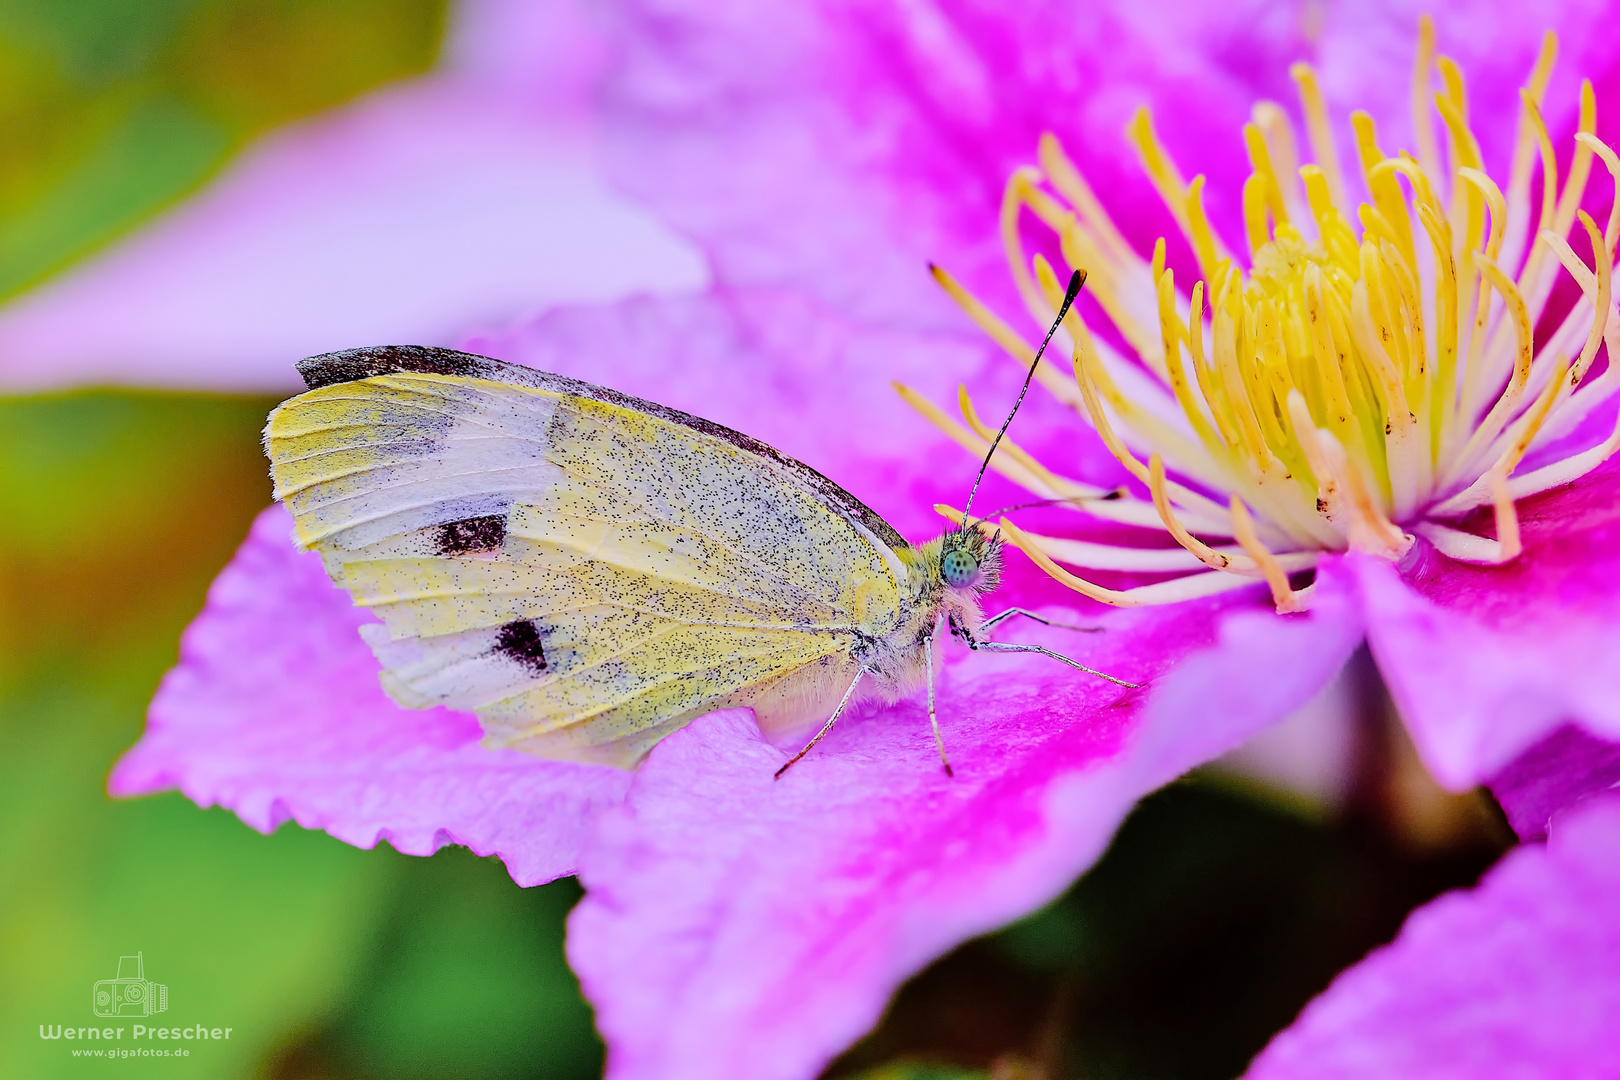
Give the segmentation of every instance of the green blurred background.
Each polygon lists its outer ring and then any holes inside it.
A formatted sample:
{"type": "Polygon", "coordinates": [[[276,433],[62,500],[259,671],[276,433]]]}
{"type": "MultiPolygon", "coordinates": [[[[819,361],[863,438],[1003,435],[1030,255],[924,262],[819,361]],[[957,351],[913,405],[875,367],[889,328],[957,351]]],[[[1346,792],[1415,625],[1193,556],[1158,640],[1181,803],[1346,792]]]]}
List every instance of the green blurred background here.
{"type": "MultiPolygon", "coordinates": [[[[115,804],[102,793],[110,763],[138,737],[146,702],[176,656],[178,635],[270,492],[256,438],[271,400],[101,390],[0,400],[0,990],[0,1077],[73,1077],[98,1071],[173,1076],[595,1076],[602,1053],[562,953],[562,919],[579,895],[573,881],[520,891],[498,865],[456,849],[429,860],[355,849],[292,826],[262,837],[222,810],[200,810],[176,794],[115,804]],[[230,1041],[188,1044],[192,1057],[157,1061],[72,1059],[73,1042],[41,1040],[39,1024],[89,1025],[91,984],[116,975],[119,956],[144,952],[147,977],[171,988],[167,1023],[233,1027],[230,1041]]],[[[12,295],[134,227],[205,182],[258,133],[432,67],[444,29],[444,3],[429,0],[3,0],[0,24],[0,296],[12,295]]]]}
{"type": "MultiPolygon", "coordinates": [[[[49,1078],[104,1073],[211,1077],[586,1077],[600,1073],[602,1050],[562,954],[563,918],[580,893],[571,880],[522,891],[497,864],[454,848],[427,860],[353,848],[289,825],[264,838],[221,810],[200,810],[176,794],[113,803],[102,788],[111,762],[138,737],[145,707],[207,587],[270,494],[257,438],[270,399],[92,390],[0,399],[0,1076],[49,1078]],[[233,1027],[231,1041],[191,1045],[191,1058],[115,1063],[71,1057],[72,1042],[41,1040],[39,1024],[90,1024],[90,987],[139,950],[149,978],[171,988],[169,1023],[233,1027]]],[[[1386,707],[1370,701],[1358,784],[1346,805],[1326,811],[1212,774],[1176,784],[1137,811],[1102,864],[1048,910],[943,959],[903,988],[884,1024],[831,1068],[832,1075],[890,1078],[1228,1077],[1342,967],[1394,933],[1406,911],[1444,888],[1473,880],[1510,842],[1483,801],[1441,799],[1408,769],[1386,707]]],[[[112,240],[202,184],[258,133],[432,66],[448,13],[432,0],[0,0],[0,298],[9,296],[112,240]]]]}

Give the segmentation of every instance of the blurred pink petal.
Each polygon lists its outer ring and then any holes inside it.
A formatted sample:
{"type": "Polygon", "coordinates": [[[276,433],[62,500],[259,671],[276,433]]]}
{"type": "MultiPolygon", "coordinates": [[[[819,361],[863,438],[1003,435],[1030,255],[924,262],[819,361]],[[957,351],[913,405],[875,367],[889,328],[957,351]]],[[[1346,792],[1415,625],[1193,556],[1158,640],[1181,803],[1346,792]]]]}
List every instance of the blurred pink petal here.
{"type": "MultiPolygon", "coordinates": [[[[608,1077],[747,1077],[756,1080],[810,1076],[876,1021],[895,986],[941,952],[1048,902],[1098,856],[1136,798],[1230,748],[1321,689],[1358,643],[1362,632],[1352,606],[1329,579],[1320,605],[1308,616],[1278,618],[1244,600],[1110,613],[1081,654],[1089,664],[1154,685],[1146,694],[1071,675],[1050,660],[953,655],[941,687],[941,722],[957,776],[943,776],[919,702],[859,710],[779,781],[771,776],[789,755],[764,741],[745,713],[715,713],[665,741],[642,768],[623,809],[605,816],[580,872],[588,894],[570,921],[569,952],[609,1046],[608,1077]]],[[[1073,650],[1073,634],[1050,630],[1017,637],[1073,650]]]]}
{"type": "Polygon", "coordinates": [[[1608,795],[1556,819],[1549,843],[1512,851],[1474,890],[1450,893],[1412,914],[1396,941],[1347,971],[1256,1059],[1248,1080],[1343,1080],[1397,1077],[1611,1077],[1620,1073],[1620,865],[1620,798],[1608,795]]]}
{"type": "Polygon", "coordinates": [[[708,279],[703,254],[641,207],[609,189],[599,175],[591,125],[568,110],[534,105],[496,85],[441,75],[382,93],[267,137],[200,193],[131,237],[0,309],[0,384],[15,390],[93,382],[292,392],[300,388],[292,363],[317,352],[382,342],[447,344],[471,328],[563,303],[610,300],[640,292],[683,292],[701,288],[708,279]]]}
{"type": "Polygon", "coordinates": [[[375,659],[355,631],[368,618],[327,577],[318,554],[294,550],[291,516],[278,505],[261,514],[244,545],[210,590],[208,605],[183,638],[181,663],[167,675],[151,706],[143,739],[115,767],[108,785],[114,795],[131,796],[177,787],[200,806],[226,805],[254,828],[269,833],[289,819],[365,849],[385,840],[406,854],[427,855],[452,842],[502,858],[519,885],[537,884],[575,871],[589,820],[604,806],[620,801],[631,777],[618,770],[544,761],[517,752],[484,750],[476,718],[442,709],[419,711],[400,708],[380,688],[375,659]]]}

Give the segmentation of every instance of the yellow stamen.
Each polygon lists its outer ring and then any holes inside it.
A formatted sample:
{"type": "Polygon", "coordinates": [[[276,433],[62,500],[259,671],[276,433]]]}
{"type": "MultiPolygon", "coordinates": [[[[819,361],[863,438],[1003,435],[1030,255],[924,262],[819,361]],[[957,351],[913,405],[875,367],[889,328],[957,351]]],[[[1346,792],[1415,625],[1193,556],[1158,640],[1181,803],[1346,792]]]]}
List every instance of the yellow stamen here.
{"type": "Polygon", "coordinates": [[[1437,55],[1437,64],[1445,84],[1443,96],[1452,106],[1466,128],[1468,106],[1465,81],[1461,69],[1449,56],[1437,55]]]}
{"type": "Polygon", "coordinates": [[[1187,343],[1201,395],[1211,411],[1212,418],[1228,451],[1238,445],[1238,434],[1232,425],[1230,405],[1226,402],[1222,389],[1205,355],[1203,325],[1205,291],[1203,282],[1198,282],[1194,287],[1190,306],[1188,330],[1183,340],[1187,343]]]}
{"type": "MultiPolygon", "coordinates": [[[[1085,503],[1085,513],[1171,535],[1181,548],[1132,548],[1016,533],[1035,559],[1066,584],[1106,603],[1159,603],[1205,595],[1263,576],[1280,611],[1302,608],[1310,589],[1293,590],[1286,577],[1326,552],[1352,550],[1400,561],[1419,534],[1447,557],[1500,564],[1522,549],[1514,499],[1578,478],[1620,450],[1620,421],[1606,442],[1516,477],[1526,455],[1572,433],[1620,390],[1620,316],[1613,293],[1613,257],[1620,240],[1620,156],[1596,137],[1595,95],[1583,82],[1574,151],[1561,189],[1542,106],[1556,54],[1556,39],[1546,38],[1525,90],[1509,183],[1504,191],[1484,170],[1460,67],[1436,53],[1433,24],[1420,22],[1411,89],[1416,154],[1386,154],[1371,116],[1355,112],[1350,120],[1368,202],[1350,204],[1314,71],[1294,66],[1312,162],[1301,163],[1292,127],[1278,106],[1259,102],[1242,134],[1252,170],[1241,192],[1247,265],[1223,249],[1203,210],[1204,177],[1186,183],[1144,110],[1133,117],[1126,134],[1198,261],[1198,275],[1185,295],[1162,237],[1146,259],[1128,245],[1055,137],[1042,136],[1037,170],[1015,171],[1002,208],[1003,241],[1020,295],[1038,324],[1057,310],[1067,269],[1084,267],[1100,281],[1094,297],[1135,355],[1120,355],[1071,308],[1058,337],[1075,359],[1072,384],[1055,365],[1039,377],[1087,419],[1111,454],[1150,495],[1085,503]],[[1054,560],[1126,572],[1194,572],[1191,576],[1135,589],[1105,589],[1056,566],[1054,560]],[[1538,357],[1534,334],[1557,272],[1569,272],[1583,292],[1581,302],[1548,336],[1538,357]],[[1025,208],[1054,232],[1065,269],[1024,251],[1019,216],[1025,208]],[[1616,184],[1605,229],[1579,207],[1598,157],[1616,184]],[[1490,502],[1498,539],[1467,534],[1448,522],[1490,502]],[[1590,267],[1571,247],[1569,232],[1578,219],[1594,254],[1590,267]],[[1611,362],[1600,377],[1588,378],[1602,344],[1611,362]]],[[[938,276],[960,305],[1016,359],[1028,363],[1031,345],[944,275],[938,276]]],[[[1005,442],[996,466],[1038,492],[1069,485],[1021,447],[1005,442]]],[[[964,426],[930,415],[952,438],[984,448],[992,434],[961,393],[964,426]]]]}
{"type": "MultiPolygon", "coordinates": [[[[924,397],[902,383],[892,383],[894,388],[903,400],[937,428],[951,438],[971,454],[982,457],[989,448],[989,440],[982,439],[947,416],[924,397]]],[[[995,455],[991,458],[990,467],[1016,484],[1045,498],[1063,497],[1067,493],[1049,485],[1039,476],[1020,464],[1004,451],[1003,446],[998,446],[995,455]]]]}
{"type": "Polygon", "coordinates": [[[1432,101],[1431,79],[1435,58],[1435,43],[1433,21],[1427,14],[1419,20],[1418,46],[1414,64],[1411,104],[1414,135],[1418,158],[1422,168],[1429,176],[1438,178],[1442,175],[1438,145],[1435,138],[1431,111],[1432,101]]]}
{"type": "Polygon", "coordinates": [[[1493,475],[1499,470],[1504,482],[1514,471],[1543,425],[1552,406],[1567,387],[1565,377],[1569,370],[1568,361],[1561,357],[1555,366],[1553,375],[1530,412],[1526,416],[1519,433],[1494,467],[1493,475]]]}
{"type": "Polygon", "coordinates": [[[1616,415],[1616,423],[1609,437],[1598,446],[1527,474],[1522,474],[1509,480],[1510,494],[1516,499],[1522,499],[1572,482],[1584,476],[1604,463],[1620,450],[1620,415],[1616,415]]]}
{"type": "Polygon", "coordinates": [[[1500,254],[1507,215],[1506,201],[1497,185],[1488,175],[1479,170],[1465,166],[1458,169],[1459,176],[1474,186],[1484,199],[1490,211],[1490,231],[1484,252],[1490,258],[1495,259],[1500,254]]]}
{"type": "Polygon", "coordinates": [[[1595,135],[1582,132],[1576,136],[1578,143],[1592,150],[1601,157],[1616,186],[1616,192],[1611,204],[1611,212],[1605,230],[1605,245],[1612,261],[1615,252],[1617,241],[1620,241],[1620,159],[1611,148],[1597,139],[1595,135]]]}
{"type": "Polygon", "coordinates": [[[1352,548],[1378,553],[1393,559],[1402,556],[1412,541],[1385,516],[1340,444],[1329,432],[1317,428],[1314,434],[1319,456],[1326,474],[1331,476],[1345,493],[1348,522],[1347,531],[1352,548]]]}
{"type": "Polygon", "coordinates": [[[1231,560],[1226,556],[1214,551],[1187,532],[1175,515],[1168,498],[1163,461],[1157,453],[1151,456],[1149,482],[1154,504],[1167,530],[1178,543],[1211,569],[1225,570],[1231,567],[1231,560]]]}
{"type": "Polygon", "coordinates": [[[1556,36],[1548,32],[1544,37],[1528,83],[1520,91],[1523,107],[1519,116],[1509,174],[1508,196],[1510,205],[1523,206],[1527,202],[1529,183],[1538,136],[1537,127],[1545,129],[1540,120],[1539,107],[1556,61],[1557,51],[1556,36]]]}
{"type": "MultiPolygon", "coordinates": [[[[1056,206],[1054,199],[1031,199],[1032,193],[1036,193],[1040,175],[1036,169],[1026,167],[1014,170],[1004,190],[1000,213],[1000,234],[1015,286],[1028,311],[1040,322],[1042,300],[1032,278],[1020,231],[1020,217],[1023,207],[1029,204],[1038,217],[1043,208],[1056,206]]],[[[1063,225],[1060,212],[1058,222],[1046,221],[1050,227],[1058,228],[1063,225]]]]}
{"type": "Polygon", "coordinates": [[[1244,184],[1242,200],[1245,228],[1251,259],[1270,241],[1270,234],[1266,218],[1268,201],[1270,196],[1265,179],[1260,174],[1252,174],[1244,184]]]}
{"type": "MultiPolygon", "coordinates": [[[[1304,276],[1304,300],[1308,320],[1312,333],[1313,356],[1324,395],[1326,422],[1344,443],[1361,448],[1361,432],[1353,421],[1354,411],[1347,395],[1342,368],[1344,362],[1336,345],[1324,303],[1321,267],[1308,266],[1304,276]]],[[[1356,456],[1364,463],[1365,452],[1356,456]]]]}
{"type": "Polygon", "coordinates": [[[1512,410],[1518,403],[1528,382],[1533,354],[1533,330],[1527,306],[1511,280],[1487,257],[1476,253],[1473,260],[1476,268],[1504,299],[1513,319],[1516,347],[1511,376],[1506,388],[1464,447],[1459,460],[1465,462],[1471,458],[1473,451],[1493,440],[1507,422],[1512,410]]]}
{"type": "MultiPolygon", "coordinates": [[[[1035,349],[1025,339],[968,292],[947,272],[940,267],[931,265],[930,272],[935,279],[971,320],[989,335],[1024,371],[1034,361],[1035,349]]],[[[1060,400],[1072,406],[1080,402],[1071,381],[1047,365],[1043,365],[1036,371],[1036,379],[1060,400]]]]}
{"type": "Polygon", "coordinates": [[[1288,581],[1287,574],[1275,557],[1260,541],[1255,531],[1253,519],[1241,500],[1232,496],[1230,511],[1235,536],[1239,543],[1259,567],[1271,591],[1274,603],[1279,613],[1292,613],[1304,610],[1304,606],[1288,581]]]}
{"type": "Polygon", "coordinates": [[[1593,138],[1596,126],[1595,94],[1590,80],[1582,80],[1581,99],[1576,146],[1564,190],[1560,196],[1554,218],[1553,231],[1560,235],[1568,232],[1587,186],[1592,166],[1593,148],[1581,135],[1593,138]]]}
{"type": "MultiPolygon", "coordinates": [[[[997,454],[1005,452],[1018,466],[1026,470],[1048,488],[1066,495],[1096,495],[1101,493],[1099,489],[1084,485],[1079,485],[1053,474],[1007,436],[1003,435],[997,445],[997,454]]],[[[984,424],[975,411],[965,386],[959,386],[958,402],[961,415],[971,431],[988,447],[997,434],[995,430],[984,424]]]]}
{"type": "Polygon", "coordinates": [[[1335,139],[1313,68],[1303,63],[1295,63],[1289,71],[1298,88],[1302,111],[1305,115],[1310,145],[1333,205],[1347,210],[1350,205],[1341,168],[1339,164],[1335,139]]]}
{"type": "Polygon", "coordinates": [[[1190,236],[1189,223],[1186,211],[1187,185],[1154,131],[1149,111],[1144,107],[1137,110],[1127,128],[1127,136],[1136,148],[1145,168],[1164,201],[1184,233],[1190,236]]]}
{"type": "Polygon", "coordinates": [[[1573,251],[1563,237],[1550,231],[1541,234],[1543,241],[1548,244],[1593,303],[1594,319],[1587,341],[1570,373],[1570,385],[1579,385],[1595,358],[1598,346],[1602,343],[1611,309],[1612,268],[1610,259],[1601,257],[1603,239],[1591,217],[1582,210],[1578,214],[1593,251],[1597,255],[1595,275],[1573,251]]]}
{"type": "MultiPolygon", "coordinates": [[[[1265,208],[1278,226],[1289,224],[1288,212],[1284,201],[1282,188],[1272,162],[1271,153],[1260,127],[1255,122],[1245,125],[1243,132],[1246,150],[1255,176],[1260,180],[1261,192],[1265,208]]],[[[1262,242],[1269,239],[1269,235],[1263,235],[1262,242]]]]}
{"type": "Polygon", "coordinates": [[[1188,220],[1187,234],[1201,270],[1207,276],[1214,276],[1221,256],[1221,250],[1208,221],[1202,202],[1202,196],[1206,178],[1200,174],[1194,178],[1189,187],[1185,203],[1188,220]]]}
{"type": "MultiPolygon", "coordinates": [[[[1483,165],[1477,140],[1468,126],[1466,118],[1466,103],[1446,94],[1436,94],[1435,101],[1447,129],[1449,153],[1457,169],[1480,169],[1483,165]]],[[[1471,249],[1474,243],[1478,226],[1477,206],[1471,196],[1472,188],[1456,184],[1453,189],[1453,203],[1450,216],[1454,231],[1461,230],[1471,249]]],[[[1442,57],[1441,68],[1443,73],[1454,71],[1454,67],[1442,57]]]]}
{"type": "Polygon", "coordinates": [[[1241,449],[1256,475],[1263,475],[1269,471],[1270,456],[1248,393],[1238,359],[1237,337],[1240,325],[1237,318],[1243,314],[1240,300],[1233,291],[1230,282],[1216,303],[1213,314],[1214,371],[1220,382],[1222,396],[1231,408],[1241,449]]]}
{"type": "Polygon", "coordinates": [[[1202,332],[1192,336],[1180,323],[1175,308],[1174,274],[1166,270],[1160,277],[1158,294],[1162,340],[1168,380],[1175,398],[1207,451],[1217,459],[1225,457],[1225,445],[1219,438],[1206,417],[1204,408],[1194,397],[1182,363],[1181,342],[1187,339],[1195,364],[1201,360],[1202,332]]]}
{"type": "Polygon", "coordinates": [[[1108,589],[1071,573],[1055,563],[1047,553],[1028,535],[1004,518],[999,525],[1003,533],[1013,545],[1021,550],[1047,574],[1071,589],[1097,601],[1115,606],[1128,607],[1179,602],[1217,594],[1250,585],[1251,579],[1212,571],[1186,578],[1123,590],[1108,589]]]}
{"type": "Polygon", "coordinates": [[[1523,551],[1516,508],[1507,484],[1506,476],[1500,470],[1494,469],[1489,473],[1494,504],[1497,541],[1501,548],[1499,559],[1503,562],[1510,561],[1523,551]]]}
{"type": "Polygon", "coordinates": [[[1038,146],[1038,158],[1041,167],[1057,192],[1069,201],[1104,250],[1104,254],[1114,265],[1117,272],[1141,261],[1121,234],[1083,176],[1064,152],[1057,138],[1049,132],[1041,136],[1038,146]]]}
{"type": "Polygon", "coordinates": [[[1298,177],[1299,162],[1297,144],[1291,123],[1286,112],[1276,103],[1263,101],[1256,104],[1251,111],[1252,124],[1259,131],[1270,165],[1268,180],[1273,186],[1280,203],[1276,216],[1279,223],[1289,224],[1301,204],[1298,177]]]}
{"type": "Polygon", "coordinates": [[[1378,211],[1388,223],[1397,246],[1405,254],[1411,257],[1412,245],[1408,213],[1398,185],[1390,175],[1378,172],[1376,168],[1387,157],[1378,145],[1374,120],[1367,114],[1359,111],[1351,116],[1363,170],[1364,181],[1372,194],[1378,211]]]}
{"type": "MultiPolygon", "coordinates": [[[[1539,219],[1534,231],[1534,236],[1550,228],[1555,217],[1557,204],[1557,177],[1553,146],[1535,99],[1527,88],[1520,93],[1539,150],[1542,169],[1542,200],[1539,219]]],[[[1519,278],[1519,288],[1536,296],[1538,306],[1541,298],[1538,294],[1539,274],[1544,258],[1544,249],[1532,244],[1529,257],[1519,278]]]]}

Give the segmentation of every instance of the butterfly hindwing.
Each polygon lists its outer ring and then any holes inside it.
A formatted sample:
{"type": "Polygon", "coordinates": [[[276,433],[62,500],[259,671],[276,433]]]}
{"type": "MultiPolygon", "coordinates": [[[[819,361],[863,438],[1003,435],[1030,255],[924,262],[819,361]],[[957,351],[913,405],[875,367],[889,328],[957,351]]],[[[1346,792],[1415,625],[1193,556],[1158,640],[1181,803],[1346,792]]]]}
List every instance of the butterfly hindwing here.
{"type": "Polygon", "coordinates": [[[390,693],[410,706],[444,705],[477,712],[493,745],[514,745],[547,756],[632,764],[661,736],[707,710],[738,702],[797,673],[845,674],[856,635],[890,630],[905,572],[894,552],[905,543],[868,509],[810,469],[727,429],[583,383],[445,350],[376,349],[317,357],[301,366],[312,389],[273,411],[265,435],[278,495],[293,513],[300,543],[321,552],[333,577],[382,620],[366,630],[390,693]]]}

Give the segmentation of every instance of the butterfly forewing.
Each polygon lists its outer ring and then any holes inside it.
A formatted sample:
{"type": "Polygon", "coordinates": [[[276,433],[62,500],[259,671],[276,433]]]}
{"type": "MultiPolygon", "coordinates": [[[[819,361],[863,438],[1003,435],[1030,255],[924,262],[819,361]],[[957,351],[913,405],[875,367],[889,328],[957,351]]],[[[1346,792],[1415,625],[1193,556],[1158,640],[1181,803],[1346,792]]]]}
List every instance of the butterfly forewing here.
{"type": "Polygon", "coordinates": [[[412,349],[409,371],[377,349],[312,360],[315,388],[276,409],[265,434],[279,495],[294,514],[299,542],[321,551],[334,578],[382,620],[365,634],[384,667],[383,683],[403,704],[477,711],[492,742],[553,756],[631,765],[659,738],[702,712],[738,702],[802,673],[847,671],[856,636],[893,629],[904,572],[893,548],[904,543],[868,510],[813,471],[735,433],[586,384],[447,351],[412,349]],[[332,369],[363,376],[334,382],[332,369]]]}

